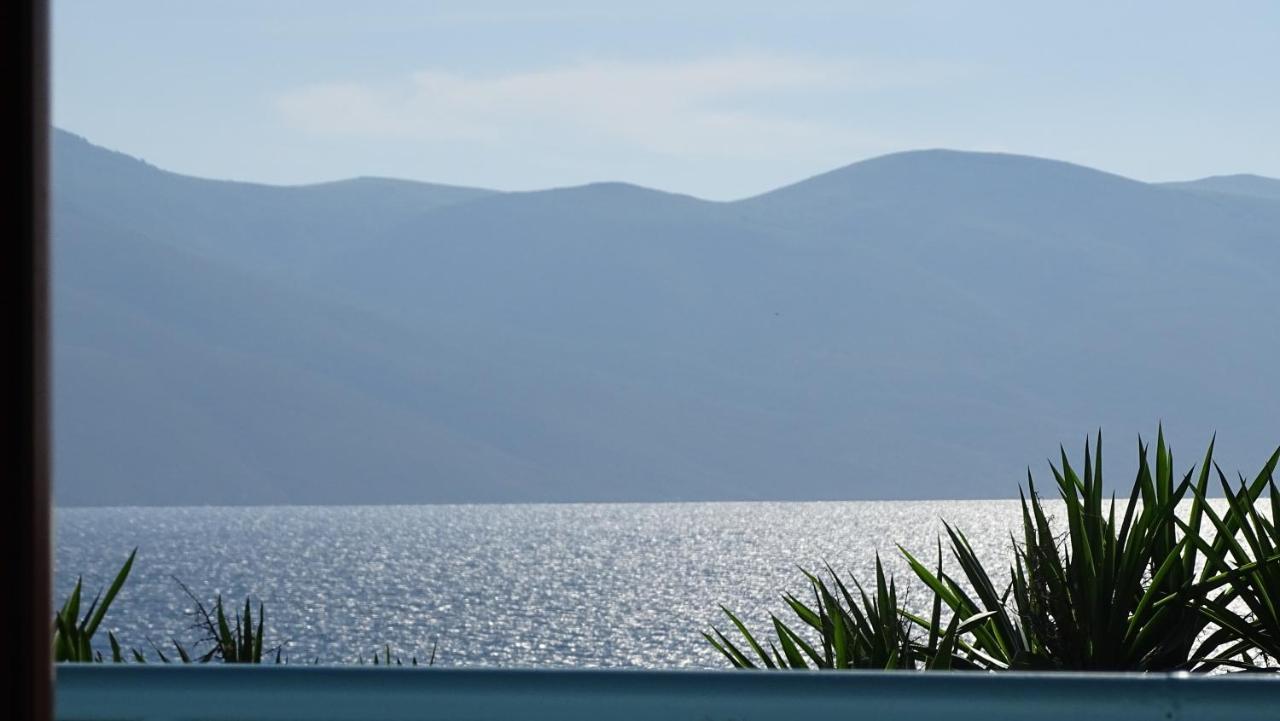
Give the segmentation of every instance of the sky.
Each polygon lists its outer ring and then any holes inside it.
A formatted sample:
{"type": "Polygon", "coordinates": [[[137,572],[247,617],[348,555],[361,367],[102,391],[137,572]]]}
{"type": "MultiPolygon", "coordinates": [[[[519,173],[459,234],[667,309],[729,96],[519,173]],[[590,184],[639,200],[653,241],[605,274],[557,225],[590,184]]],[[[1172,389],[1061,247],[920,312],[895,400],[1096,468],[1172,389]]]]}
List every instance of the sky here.
{"type": "Polygon", "coordinates": [[[705,1],[585,2],[269,1],[53,0],[53,115],[55,125],[170,170],[201,176],[289,185],[375,175],[515,191],[618,180],[716,200],[746,197],[869,157],[920,148],[1004,151],[1067,160],[1151,182],[1245,172],[1280,177],[1280,2],[1253,2],[802,2],[705,1]]]}

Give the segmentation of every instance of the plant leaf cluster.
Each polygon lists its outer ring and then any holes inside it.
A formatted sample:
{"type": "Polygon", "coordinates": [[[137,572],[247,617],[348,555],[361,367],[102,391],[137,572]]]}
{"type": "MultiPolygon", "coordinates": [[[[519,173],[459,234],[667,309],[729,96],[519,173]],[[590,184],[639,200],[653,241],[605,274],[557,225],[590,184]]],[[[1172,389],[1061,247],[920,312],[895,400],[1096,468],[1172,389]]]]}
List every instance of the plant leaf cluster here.
{"type": "MultiPolygon", "coordinates": [[[[170,639],[171,648],[149,640],[153,657],[161,663],[204,664],[215,662],[242,664],[287,663],[283,653],[284,643],[265,646],[265,605],[260,601],[255,616],[251,600],[247,597],[242,610],[229,610],[219,594],[209,607],[187,586],[175,578],[176,582],[193,603],[193,628],[203,635],[190,646],[176,639],[170,639]],[[206,645],[207,649],[199,652],[195,649],[206,645]]],[[[54,617],[53,646],[55,662],[71,663],[107,661],[102,652],[93,648],[91,641],[128,577],[137,553],[135,548],[104,593],[100,592],[79,620],[83,582],[79,580],[54,617]]],[[[425,664],[420,664],[416,655],[410,656],[407,663],[387,645],[381,650],[375,649],[372,655],[372,665],[391,666],[434,666],[438,644],[437,639],[425,664]]],[[[126,663],[126,655],[115,635],[109,631],[110,662],[126,663]]],[[[130,647],[127,658],[137,663],[148,663],[147,653],[130,647]]],[[[359,664],[365,662],[361,654],[359,664]]]]}
{"type": "MultiPolygon", "coordinates": [[[[1012,538],[1007,584],[999,585],[961,529],[944,522],[944,529],[958,575],[944,570],[940,538],[938,562],[932,569],[905,548],[898,546],[914,575],[932,594],[932,612],[927,618],[897,604],[896,593],[857,596],[831,594],[822,580],[805,571],[816,600],[808,606],[789,594],[782,598],[810,633],[801,635],[772,615],[775,638],[762,644],[733,612],[723,609],[742,640],[742,648],[717,629],[703,636],[736,668],[854,668],[1127,671],[1275,670],[1280,650],[1280,498],[1273,484],[1280,448],[1251,482],[1241,477],[1238,491],[1232,489],[1214,460],[1212,441],[1199,467],[1177,476],[1172,453],[1159,429],[1152,466],[1150,448],[1139,439],[1137,475],[1123,504],[1104,496],[1101,433],[1092,447],[1086,441],[1083,466],[1077,471],[1061,448],[1059,464],[1049,464],[1064,508],[1062,528],[1048,515],[1030,472],[1021,500],[1022,536],[1012,538]],[[1214,470],[1227,501],[1221,515],[1209,503],[1208,492],[1214,470]],[[858,650],[843,657],[826,649],[849,648],[852,642],[858,650]],[[822,650],[821,654],[791,654],[789,648],[822,650]]],[[[893,578],[886,579],[877,556],[877,588],[895,589],[893,578]]],[[[828,567],[834,586],[845,587],[828,567]]]]}
{"type": "MultiPolygon", "coordinates": [[[[78,579],[72,592],[55,614],[53,636],[53,654],[55,662],[102,662],[102,653],[93,649],[92,640],[111,606],[124,584],[131,570],[137,551],[135,547],[105,592],[100,592],[89,605],[82,618],[76,620],[80,613],[83,579],[78,579]]],[[[114,634],[108,631],[108,637],[113,660],[121,662],[122,656],[119,644],[114,634]]]]}

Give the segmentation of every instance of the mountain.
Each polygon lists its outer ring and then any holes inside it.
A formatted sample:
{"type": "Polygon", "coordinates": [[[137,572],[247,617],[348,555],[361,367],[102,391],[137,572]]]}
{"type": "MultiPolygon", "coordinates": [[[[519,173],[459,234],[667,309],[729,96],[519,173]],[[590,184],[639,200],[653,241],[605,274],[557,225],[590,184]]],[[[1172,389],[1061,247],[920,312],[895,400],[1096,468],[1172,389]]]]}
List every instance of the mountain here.
{"type": "Polygon", "coordinates": [[[1161,420],[1194,451],[1217,429],[1222,458],[1247,469],[1280,442],[1280,375],[1273,370],[1280,346],[1280,201],[1139,182],[1056,161],[994,154],[923,150],[868,160],[746,200],[721,204],[614,182],[517,194],[373,179],[287,188],[182,178],[58,131],[54,137],[55,495],[61,504],[340,503],[1008,497],[1053,444],[1104,427],[1114,473],[1132,465],[1132,439],[1161,420]]]}
{"type": "Polygon", "coordinates": [[[493,191],[378,178],[363,178],[305,186],[289,187],[199,179],[170,173],[123,154],[98,148],[79,136],[55,130],[52,147],[54,201],[66,201],[97,212],[110,211],[109,221],[170,242],[178,250],[209,257],[223,257],[247,268],[282,276],[327,253],[344,250],[361,239],[385,233],[410,219],[443,206],[490,195],[493,191]]]}
{"type": "Polygon", "coordinates": [[[1280,200],[1280,180],[1251,174],[1238,174],[1234,175],[1214,176],[1192,181],[1169,183],[1165,184],[1170,187],[1271,200],[1280,200]]]}

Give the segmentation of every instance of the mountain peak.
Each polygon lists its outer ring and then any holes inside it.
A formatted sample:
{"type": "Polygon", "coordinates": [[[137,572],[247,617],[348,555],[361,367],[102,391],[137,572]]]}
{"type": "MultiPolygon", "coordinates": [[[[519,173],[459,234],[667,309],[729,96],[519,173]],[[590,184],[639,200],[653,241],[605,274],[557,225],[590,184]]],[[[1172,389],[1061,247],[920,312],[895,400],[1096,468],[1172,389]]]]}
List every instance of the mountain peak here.
{"type": "Polygon", "coordinates": [[[1164,186],[1187,190],[1273,200],[1280,199],[1280,179],[1271,178],[1254,174],[1232,174],[1205,177],[1197,180],[1167,183],[1164,186]]]}
{"type": "Polygon", "coordinates": [[[1194,434],[1216,426],[1248,455],[1274,448],[1277,338],[1274,283],[1280,268],[1280,203],[1152,186],[1064,163],[1004,154],[930,150],[894,154],[848,166],[744,203],[712,203],[621,183],[484,195],[375,179],[291,188],[204,180],[171,174],[56,132],[52,192],[56,466],[58,501],[81,504],[352,503],[989,497],[1001,495],[1046,435],[1099,423],[1124,434],[1141,414],[1156,413],[1194,434]],[[958,447],[966,459],[963,480],[952,472],[958,447]]]}
{"type": "Polygon", "coordinates": [[[1062,161],[1015,154],[934,149],[924,149],[894,153],[856,162],[740,202],[750,205],[775,208],[781,205],[800,206],[809,210],[834,204],[863,208],[888,204],[896,206],[944,201],[979,204],[1000,197],[1016,198],[1027,194],[1028,188],[1035,187],[1040,197],[1067,197],[1096,194],[1135,192],[1148,188],[1146,184],[1106,172],[1062,161]]]}

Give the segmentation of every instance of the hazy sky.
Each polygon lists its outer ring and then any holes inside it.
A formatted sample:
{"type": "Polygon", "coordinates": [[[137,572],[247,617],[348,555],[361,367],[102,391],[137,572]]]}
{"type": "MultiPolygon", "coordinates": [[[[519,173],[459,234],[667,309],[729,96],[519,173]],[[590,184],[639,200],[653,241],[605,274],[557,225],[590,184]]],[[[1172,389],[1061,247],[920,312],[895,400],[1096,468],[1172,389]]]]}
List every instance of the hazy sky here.
{"type": "Polygon", "coordinates": [[[866,157],[922,147],[999,150],[1065,159],[1150,181],[1240,172],[1280,176],[1280,2],[831,2],[556,2],[393,2],[229,0],[214,2],[54,0],[54,118],[57,125],[169,169],[203,176],[284,183],[379,175],[517,190],[615,179],[722,200],[749,195],[866,157]]]}

